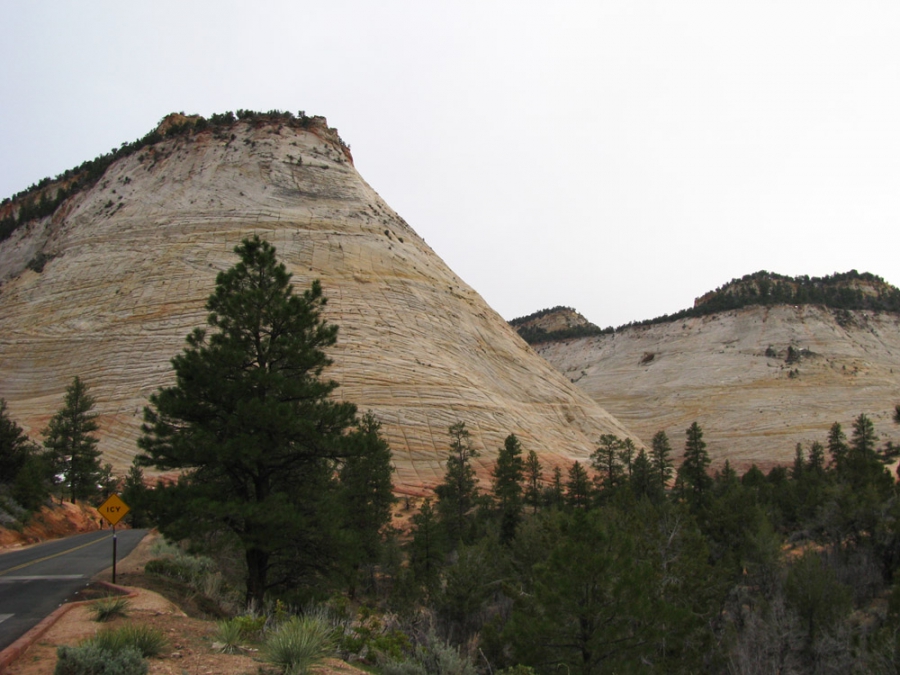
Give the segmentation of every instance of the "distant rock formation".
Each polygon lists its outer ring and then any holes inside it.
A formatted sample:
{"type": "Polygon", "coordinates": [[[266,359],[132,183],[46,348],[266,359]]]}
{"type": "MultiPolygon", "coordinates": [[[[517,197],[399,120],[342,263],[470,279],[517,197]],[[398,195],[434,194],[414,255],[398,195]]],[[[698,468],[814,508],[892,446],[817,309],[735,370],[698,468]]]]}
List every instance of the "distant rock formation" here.
{"type": "MultiPolygon", "coordinates": [[[[675,450],[683,448],[685,430],[695,420],[701,425],[714,465],[729,459],[734,466],[746,468],[754,462],[764,467],[791,462],[798,442],[807,450],[812,440],[824,441],[831,423],[840,422],[849,438],[853,419],[863,412],[871,418],[883,440],[900,438],[900,427],[892,423],[891,414],[900,397],[900,313],[831,307],[820,304],[753,304],[744,301],[743,307],[624,327],[611,332],[581,338],[544,341],[534,346],[537,352],[648,443],[656,431],[666,431],[675,450]]],[[[835,297],[852,302],[896,298],[897,290],[874,276],[848,273],[834,283],[835,297]]],[[[738,283],[727,287],[734,296],[749,295],[748,284],[756,285],[761,280],[745,278],[742,292],[738,283]]],[[[696,307],[722,301],[709,294],[696,307]]],[[[785,293],[792,284],[781,277],[785,293]]]]}
{"type": "Polygon", "coordinates": [[[122,472],[136,453],[143,408],[152,392],[173,380],[169,360],[182,350],[187,333],[205,323],[204,302],[213,289],[216,273],[235,264],[233,249],[243,238],[256,233],[273,243],[300,291],[318,277],[329,300],[325,316],[341,328],[328,375],[342,384],[336,395],[376,414],[395,454],[397,489],[413,492],[440,481],[449,447],[448,426],[463,420],[480,455],[477,471],[485,479],[506,435],[516,433],[526,451],[535,449],[549,466],[588,457],[601,433],[630,434],[626,428],[536,354],[357,174],[348,148],[322,118],[245,114],[204,119],[193,116],[171,117],[147,137],[3,204],[0,215],[6,227],[0,250],[0,397],[7,399],[11,415],[35,439],[62,402],[64,388],[76,374],[88,383],[97,401],[104,458],[122,472]]]}

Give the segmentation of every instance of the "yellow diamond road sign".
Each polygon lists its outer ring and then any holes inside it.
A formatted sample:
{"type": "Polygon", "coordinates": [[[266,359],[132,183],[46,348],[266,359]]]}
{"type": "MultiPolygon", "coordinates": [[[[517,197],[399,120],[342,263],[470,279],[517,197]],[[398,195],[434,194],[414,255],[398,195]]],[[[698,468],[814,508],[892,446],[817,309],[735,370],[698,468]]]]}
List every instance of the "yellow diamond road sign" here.
{"type": "Polygon", "coordinates": [[[117,524],[131,509],[116,495],[112,493],[97,510],[111,525],[117,524]]]}

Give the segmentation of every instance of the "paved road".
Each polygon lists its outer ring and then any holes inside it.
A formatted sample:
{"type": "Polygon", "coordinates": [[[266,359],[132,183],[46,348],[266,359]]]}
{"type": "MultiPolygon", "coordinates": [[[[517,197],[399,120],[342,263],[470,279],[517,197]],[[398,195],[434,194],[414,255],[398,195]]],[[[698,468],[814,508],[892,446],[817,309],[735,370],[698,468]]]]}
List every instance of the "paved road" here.
{"type": "MultiPolygon", "coordinates": [[[[72,536],[0,555],[0,650],[4,649],[89,582],[94,575],[112,565],[112,531],[106,529],[90,533],[72,536]]],[[[146,534],[148,530],[117,530],[117,560],[127,556],[146,534]]]]}

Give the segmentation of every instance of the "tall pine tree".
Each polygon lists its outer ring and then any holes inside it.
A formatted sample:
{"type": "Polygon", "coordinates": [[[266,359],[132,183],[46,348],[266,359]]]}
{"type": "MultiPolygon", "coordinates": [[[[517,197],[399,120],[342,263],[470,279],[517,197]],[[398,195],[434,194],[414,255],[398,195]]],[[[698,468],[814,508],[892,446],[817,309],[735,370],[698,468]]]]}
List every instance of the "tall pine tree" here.
{"type": "Polygon", "coordinates": [[[97,447],[99,441],[94,434],[99,429],[96,419],[97,415],[92,412],[95,402],[86,384],[77,375],[66,389],[63,406],[50,421],[48,427],[43,430],[44,444],[55,466],[61,471],[63,488],[73,503],[78,499],[87,499],[97,494],[99,481],[102,469],[100,463],[100,452],[97,447]]]}
{"type": "Polygon", "coordinates": [[[356,456],[358,449],[348,445],[348,433],[355,421],[356,406],[330,397],[338,384],[322,375],[331,362],[324,350],[335,343],[338,329],[320,317],[326,300],[317,280],[301,295],[294,294],[290,275],[269,243],[253,236],[234,249],[240,262],[217,276],[215,290],[207,302],[209,332],[198,328],[189,336],[184,351],[172,360],[176,382],[153,395],[144,416],[141,464],[184,472],[178,484],[156,490],[155,508],[162,533],[177,540],[190,537],[195,544],[233,542],[242,551],[246,566],[246,600],[260,607],[268,590],[304,588],[321,581],[341,563],[341,487],[338,478],[343,461],[356,456]]]}
{"type": "Polygon", "coordinates": [[[685,450],[682,464],[678,471],[678,476],[681,483],[684,496],[690,505],[694,508],[701,508],[706,505],[712,484],[712,480],[707,471],[711,461],[706,449],[706,444],[703,440],[703,433],[698,423],[694,422],[686,432],[685,450]]]}
{"type": "Polygon", "coordinates": [[[504,447],[500,449],[493,473],[493,494],[500,517],[500,540],[505,544],[513,540],[522,515],[523,501],[522,495],[523,491],[522,484],[524,477],[524,464],[521,445],[518,439],[513,433],[505,438],[504,447]]]}
{"type": "Polygon", "coordinates": [[[462,542],[468,543],[470,512],[475,505],[478,494],[475,472],[470,461],[479,454],[472,446],[469,433],[464,422],[457,422],[448,429],[451,439],[450,450],[447,460],[444,481],[434,489],[437,497],[437,509],[450,541],[455,546],[462,542]]]}

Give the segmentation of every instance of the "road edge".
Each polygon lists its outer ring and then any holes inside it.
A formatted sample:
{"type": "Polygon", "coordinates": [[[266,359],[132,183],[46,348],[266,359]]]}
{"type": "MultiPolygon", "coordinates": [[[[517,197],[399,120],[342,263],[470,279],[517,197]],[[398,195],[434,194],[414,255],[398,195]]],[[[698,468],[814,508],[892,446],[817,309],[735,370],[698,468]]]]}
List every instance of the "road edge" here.
{"type": "MultiPolygon", "coordinates": [[[[0,675],[5,675],[8,668],[38,640],[61,618],[72,608],[94,602],[92,600],[64,603],[0,653],[0,675]]],[[[138,597],[132,589],[103,581],[95,581],[95,585],[101,585],[114,592],[130,597],[138,597]]]]}

